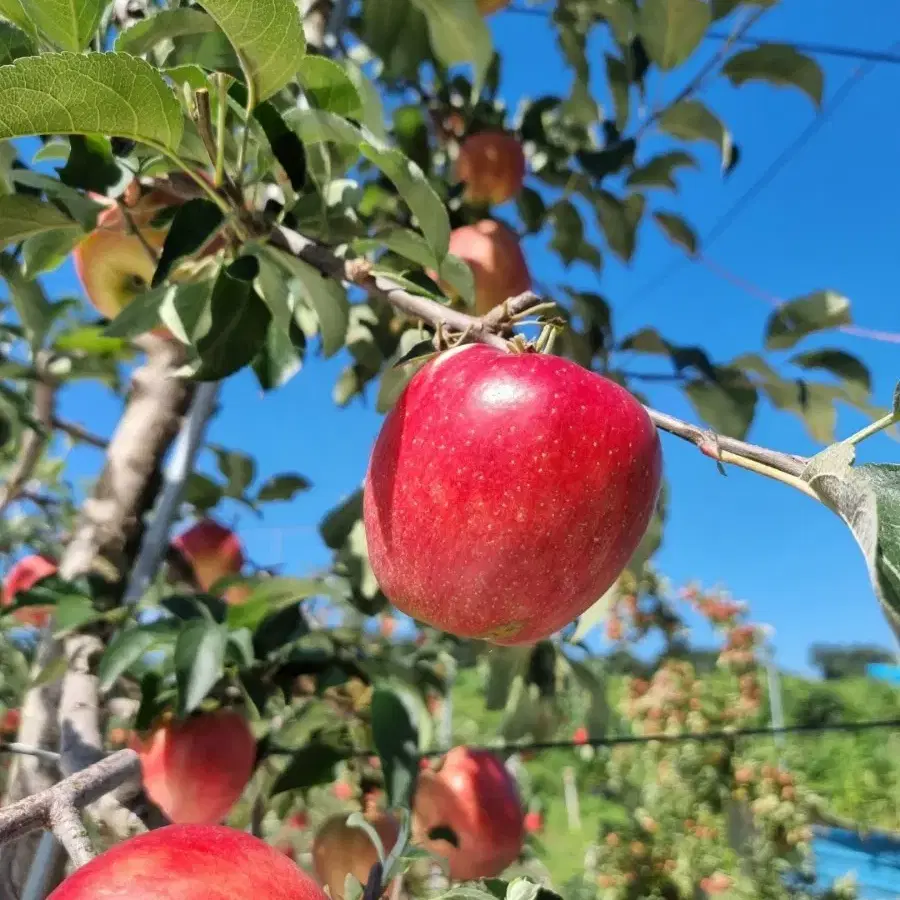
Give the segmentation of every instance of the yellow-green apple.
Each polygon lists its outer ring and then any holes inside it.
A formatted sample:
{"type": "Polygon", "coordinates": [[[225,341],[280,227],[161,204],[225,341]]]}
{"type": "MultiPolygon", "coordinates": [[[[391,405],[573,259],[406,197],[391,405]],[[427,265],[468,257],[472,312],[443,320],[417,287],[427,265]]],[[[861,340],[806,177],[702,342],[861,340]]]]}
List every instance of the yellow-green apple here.
{"type": "Polygon", "coordinates": [[[149,797],[173,822],[181,824],[215,824],[222,821],[242,794],[253,773],[256,755],[256,742],[245,718],[233,710],[218,710],[211,713],[203,713],[181,721],[168,718],[155,728],[146,739],[135,737],[132,742],[141,759],[143,783],[149,797]]]}
{"type": "MultiPolygon", "coordinates": [[[[2,605],[7,606],[12,605],[18,593],[30,590],[42,580],[56,574],[58,570],[56,563],[46,556],[34,554],[21,559],[12,566],[3,583],[2,605]]],[[[18,610],[12,615],[22,624],[42,628],[50,618],[52,609],[46,606],[27,606],[18,610]]]]}
{"type": "MultiPolygon", "coordinates": [[[[171,196],[165,192],[151,190],[129,208],[127,217],[121,206],[97,195],[94,199],[109,204],[98,216],[95,229],[78,244],[73,253],[74,267],[89,302],[104,317],[112,319],[142,291],[149,287],[156,268],[158,255],[163,246],[168,228],[153,228],[151,223],[160,211],[173,202],[171,196]],[[132,233],[129,216],[140,234],[132,233]]],[[[159,328],[155,333],[168,337],[169,332],[159,328]]]]}
{"type": "Polygon", "coordinates": [[[413,833],[415,841],[434,853],[448,859],[451,879],[470,880],[497,876],[518,858],[524,841],[524,816],[515,781],[500,759],[490,752],[456,747],[445,756],[439,770],[426,769],[420,773],[414,799],[413,833]],[[448,828],[455,834],[458,846],[443,837],[428,837],[434,830],[441,827],[448,828]]]}
{"type": "Polygon", "coordinates": [[[364,486],[364,524],[369,556],[377,582],[393,604],[412,618],[451,634],[503,644],[529,644],[550,636],[584,612],[607,591],[625,567],[647,529],[659,491],[662,463],[658,434],[646,411],[626,389],[561,357],[536,352],[509,353],[483,344],[456,347],[427,362],[412,378],[382,426],[371,455],[364,486]]]}
{"type": "Polygon", "coordinates": [[[172,825],[137,836],[116,845],[69,876],[51,895],[49,900],[327,900],[326,895],[312,878],[272,846],[245,832],[221,826],[172,825]]]}
{"type": "MultiPolygon", "coordinates": [[[[198,522],[173,540],[173,546],[191,566],[198,586],[202,591],[210,591],[218,581],[226,577],[239,575],[244,563],[244,556],[241,541],[234,532],[211,519],[205,519],[198,522]]],[[[251,592],[247,585],[234,585],[225,591],[225,601],[234,604],[243,602],[251,592]]]]}
{"type": "Polygon", "coordinates": [[[486,130],[469,135],[462,143],[456,165],[457,178],[466,185],[466,198],[475,203],[500,204],[516,196],[521,189],[525,175],[526,163],[521,143],[515,136],[498,130],[486,130]]]}
{"type": "MultiPolygon", "coordinates": [[[[462,226],[453,230],[450,238],[449,251],[469,264],[474,276],[476,301],[476,310],[481,316],[505,300],[530,289],[532,284],[530,273],[517,236],[506,226],[494,220],[486,219],[472,225],[462,226]]],[[[441,286],[449,293],[447,284],[441,286]]]]}
{"type": "MultiPolygon", "coordinates": [[[[378,861],[378,853],[368,834],[364,830],[347,824],[347,814],[338,814],[325,821],[316,834],[312,850],[314,871],[319,882],[328,889],[333,900],[343,900],[346,875],[351,874],[365,887],[372,866],[378,861]]],[[[392,815],[381,813],[375,813],[366,817],[381,840],[385,853],[390,853],[399,836],[399,824],[392,815]]]]}

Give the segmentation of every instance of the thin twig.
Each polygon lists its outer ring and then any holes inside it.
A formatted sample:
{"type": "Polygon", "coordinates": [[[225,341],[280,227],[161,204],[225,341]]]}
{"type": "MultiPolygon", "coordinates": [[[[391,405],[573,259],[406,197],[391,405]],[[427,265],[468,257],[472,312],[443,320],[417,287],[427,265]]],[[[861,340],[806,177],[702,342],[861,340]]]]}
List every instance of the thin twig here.
{"type": "Polygon", "coordinates": [[[83,443],[101,450],[105,450],[108,444],[108,440],[100,436],[96,435],[75,423],[53,416],[51,422],[53,428],[62,431],[79,443],[83,443]]]}
{"type": "Polygon", "coordinates": [[[51,818],[55,810],[66,805],[76,809],[81,809],[124,784],[140,782],[141,772],[139,757],[133,750],[122,750],[67,778],[46,790],[30,796],[10,806],[0,809],[0,845],[10,843],[36,830],[54,827],[51,818]]]}
{"type": "Polygon", "coordinates": [[[50,763],[58,763],[60,759],[60,754],[56,752],[47,750],[16,742],[0,742],[0,753],[9,753],[36,757],[50,763]]]}
{"type": "Polygon", "coordinates": [[[0,516],[19,497],[22,491],[31,479],[35,469],[39,463],[50,436],[55,400],[55,386],[44,370],[45,360],[40,355],[35,364],[37,378],[34,382],[31,415],[36,427],[30,428],[22,438],[18,457],[4,485],[0,486],[0,516]]]}
{"type": "MultiPolygon", "coordinates": [[[[366,267],[356,260],[348,262],[337,257],[328,248],[318,244],[287,228],[281,227],[274,231],[271,239],[273,244],[305,261],[326,276],[357,284],[373,295],[381,297],[398,309],[427,323],[437,330],[444,329],[451,335],[464,336],[467,340],[484,343],[507,351],[511,350],[510,343],[501,335],[509,333],[510,324],[518,315],[543,303],[540,297],[530,292],[511,298],[482,317],[476,317],[443,305],[429,298],[411,294],[386,276],[368,276],[366,267]]],[[[645,406],[651,419],[657,427],[695,445],[706,455],[737,465],[737,458],[761,465],[745,467],[788,483],[801,490],[799,478],[807,461],[804,457],[764,448],[706,430],[645,406]],[[768,474],[759,466],[768,468],[768,474]]]]}

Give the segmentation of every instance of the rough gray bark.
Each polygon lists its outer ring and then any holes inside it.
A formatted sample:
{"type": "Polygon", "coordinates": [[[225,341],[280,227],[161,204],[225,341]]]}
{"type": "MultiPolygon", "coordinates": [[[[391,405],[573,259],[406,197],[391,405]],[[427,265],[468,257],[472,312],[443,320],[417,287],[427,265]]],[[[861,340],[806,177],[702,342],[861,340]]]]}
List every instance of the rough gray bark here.
{"type": "MultiPolygon", "coordinates": [[[[183,360],[182,347],[152,336],[141,340],[148,352],[145,364],[134,373],[125,410],[108,445],[105,465],[86,503],[60,564],[60,575],[68,580],[90,572],[105,581],[112,596],[120,596],[143,529],[143,517],[153,503],[160,479],[162,460],[177,432],[192,392],[192,385],[173,375],[183,360]]],[[[78,634],[61,641],[53,639],[48,629],[37,653],[36,674],[65,657],[70,665],[62,679],[29,690],[23,702],[19,742],[44,749],[59,746],[63,757],[59,765],[65,773],[75,772],[96,760],[102,745],[99,733],[97,683],[93,670],[101,645],[96,638],[78,634]]],[[[14,759],[5,801],[7,805],[51,787],[58,780],[58,767],[40,758],[19,756],[14,759]]],[[[16,843],[5,847],[0,854],[0,895],[6,900],[19,898],[41,835],[31,834],[16,843]]]]}

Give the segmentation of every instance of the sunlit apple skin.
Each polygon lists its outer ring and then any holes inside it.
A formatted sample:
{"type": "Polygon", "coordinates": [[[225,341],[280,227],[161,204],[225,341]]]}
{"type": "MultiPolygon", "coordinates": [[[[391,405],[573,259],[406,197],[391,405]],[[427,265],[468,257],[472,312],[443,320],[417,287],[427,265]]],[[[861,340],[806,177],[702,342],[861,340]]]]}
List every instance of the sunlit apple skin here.
{"type": "Polygon", "coordinates": [[[327,900],[326,895],[312,878],[276,849],[245,832],[220,826],[193,826],[173,825],[145,833],[116,845],[69,876],[50,896],[49,900],[327,900]]]}
{"type": "Polygon", "coordinates": [[[416,842],[448,860],[451,879],[471,880],[498,876],[519,857],[524,840],[524,816],[515,781],[500,759],[488,752],[456,747],[447,754],[439,771],[426,770],[420,773],[414,800],[414,816],[413,831],[416,842]],[[446,826],[454,832],[459,844],[458,849],[445,839],[431,840],[427,835],[438,826],[446,826]]]}
{"type": "Polygon", "coordinates": [[[580,615],[606,592],[629,560],[647,528],[659,491],[662,463],[657,431],[641,405],[622,387],[562,358],[540,353],[509,353],[484,345],[469,345],[446,352],[419,369],[386,419],[372,451],[364,487],[364,521],[369,557],[379,585],[393,604],[412,618],[452,634],[502,644],[528,644],[548,637],[580,615]]]}
{"type": "MultiPolygon", "coordinates": [[[[361,829],[347,825],[347,814],[339,814],[327,820],[317,832],[312,851],[315,874],[320,883],[329,888],[333,900],[343,900],[346,875],[351,873],[364,887],[372,867],[378,860],[378,852],[367,833],[361,829]]],[[[390,853],[399,836],[399,825],[395,817],[380,813],[367,818],[381,839],[385,853],[390,853]]]]}
{"type": "Polygon", "coordinates": [[[462,142],[456,167],[457,178],[466,185],[466,198],[475,203],[501,204],[516,196],[522,188],[526,170],[526,163],[521,143],[512,135],[496,130],[489,130],[470,135],[462,142]]]}
{"type": "MultiPolygon", "coordinates": [[[[211,519],[204,519],[197,523],[173,540],[173,545],[191,566],[197,583],[201,590],[208,591],[221,579],[240,574],[244,561],[243,549],[239,538],[234,532],[211,519]]],[[[247,586],[237,585],[225,592],[228,602],[239,602],[246,598],[248,591],[247,586]]]]}
{"type": "Polygon", "coordinates": [[[132,744],[140,756],[144,786],[150,798],[172,822],[180,824],[217,824],[223,820],[240,797],[253,774],[256,755],[256,742],[244,717],[235,711],[219,710],[212,713],[204,713],[183,721],[168,721],[156,728],[145,741],[135,737],[132,744]]]}
{"type": "Polygon", "coordinates": [[[531,276],[517,236],[507,226],[487,218],[473,225],[462,226],[452,231],[448,251],[462,259],[471,267],[475,282],[476,310],[481,316],[507,299],[530,289],[532,285],[531,276]]]}
{"type": "MultiPolygon", "coordinates": [[[[89,302],[104,317],[112,319],[142,291],[150,286],[156,267],[156,260],[149,250],[158,255],[163,246],[167,232],[167,228],[152,228],[150,224],[159,211],[172,203],[171,197],[162,191],[152,191],[142,197],[129,210],[129,215],[142,236],[129,232],[130,225],[120,205],[108,205],[98,216],[95,229],[78,244],[73,253],[74,268],[89,302]]],[[[154,334],[166,337],[171,336],[167,329],[155,329],[154,334]]],[[[106,197],[96,196],[97,201],[108,202],[106,197]]]]}
{"type": "MultiPolygon", "coordinates": [[[[2,605],[11,606],[17,593],[29,590],[42,580],[56,574],[58,569],[54,561],[42,555],[31,555],[16,562],[8,573],[3,583],[2,605]]],[[[52,609],[42,606],[24,607],[13,614],[15,619],[22,624],[42,628],[49,620],[52,609]]]]}
{"type": "Polygon", "coordinates": [[[511,0],[477,0],[478,11],[483,15],[486,16],[505,8],[510,4],[511,0]]]}

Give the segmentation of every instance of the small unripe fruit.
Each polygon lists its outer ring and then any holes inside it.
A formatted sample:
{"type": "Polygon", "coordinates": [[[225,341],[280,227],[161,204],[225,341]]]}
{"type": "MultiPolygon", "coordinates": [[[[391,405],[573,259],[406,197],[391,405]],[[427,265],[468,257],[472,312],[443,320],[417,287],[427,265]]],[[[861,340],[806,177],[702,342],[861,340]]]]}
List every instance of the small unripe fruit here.
{"type": "MultiPolygon", "coordinates": [[[[26,557],[15,563],[8,573],[3,583],[2,605],[7,606],[13,605],[17,593],[28,591],[44,579],[56,574],[58,570],[56,563],[47,557],[35,554],[26,557]]],[[[50,607],[40,606],[28,606],[14,612],[14,618],[23,625],[29,625],[40,628],[47,624],[52,611],[50,607]]]]}
{"type": "Polygon", "coordinates": [[[327,900],[326,895],[313,879],[275,848],[245,832],[220,826],[183,826],[173,825],[148,832],[118,844],[74,872],[51,895],[49,900],[264,900],[327,900]]]}
{"type": "Polygon", "coordinates": [[[575,744],[579,745],[586,744],[589,739],[589,734],[587,728],[583,726],[579,726],[575,731],[572,739],[575,744]]]}
{"type": "Polygon", "coordinates": [[[10,708],[5,711],[0,721],[0,735],[5,737],[14,736],[18,733],[21,721],[21,713],[19,709],[15,708],[10,708]]]}
{"type": "MultiPolygon", "coordinates": [[[[517,236],[506,226],[492,219],[485,219],[473,225],[467,225],[454,229],[450,236],[449,252],[457,256],[467,263],[472,270],[475,284],[476,312],[482,316],[506,300],[531,289],[532,279],[517,236]]],[[[448,294],[453,294],[448,285],[441,285],[448,294]]]]}
{"type": "Polygon", "coordinates": [[[508,353],[481,344],[451,350],[424,365],[414,376],[383,424],[370,459],[364,490],[364,523],[370,560],[379,585],[394,605],[413,618],[455,635],[511,645],[533,643],[552,635],[590,607],[618,577],[644,535],[656,502],[661,476],[661,452],[656,430],[643,408],[625,389],[568,361],[545,353],[508,353]]]}
{"type": "Polygon", "coordinates": [[[478,11],[483,15],[486,16],[503,9],[507,7],[512,0],[477,0],[478,11]]]}
{"type": "Polygon", "coordinates": [[[466,185],[466,198],[473,203],[501,204],[517,195],[521,189],[526,169],[526,162],[520,141],[512,135],[497,130],[489,130],[473,134],[466,138],[461,145],[456,167],[457,178],[466,185]]]}
{"type": "Polygon", "coordinates": [[[150,798],[174,823],[193,824],[213,824],[221,822],[241,796],[253,773],[256,755],[256,742],[244,717],[235,711],[220,710],[198,715],[183,721],[168,721],[153,731],[146,741],[135,738],[134,745],[141,758],[144,785],[150,798]]]}

